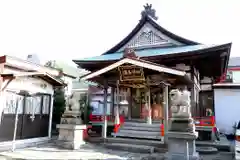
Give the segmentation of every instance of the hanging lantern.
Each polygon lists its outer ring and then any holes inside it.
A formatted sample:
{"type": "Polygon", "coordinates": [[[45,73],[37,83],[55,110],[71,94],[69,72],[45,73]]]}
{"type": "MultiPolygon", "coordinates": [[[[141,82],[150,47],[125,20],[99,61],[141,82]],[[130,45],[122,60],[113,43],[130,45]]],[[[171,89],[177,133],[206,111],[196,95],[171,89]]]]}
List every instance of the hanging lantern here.
{"type": "Polygon", "coordinates": [[[124,100],[119,103],[122,105],[128,105],[127,96],[128,91],[127,93],[127,91],[123,89],[122,91],[124,98],[124,100]]]}
{"type": "Polygon", "coordinates": [[[140,90],[138,87],[136,90],[136,97],[138,98],[141,96],[140,93],[141,95],[140,90]]]}
{"type": "Polygon", "coordinates": [[[152,94],[151,96],[153,101],[153,104],[156,104],[156,98],[157,98],[156,94],[152,94]]]}

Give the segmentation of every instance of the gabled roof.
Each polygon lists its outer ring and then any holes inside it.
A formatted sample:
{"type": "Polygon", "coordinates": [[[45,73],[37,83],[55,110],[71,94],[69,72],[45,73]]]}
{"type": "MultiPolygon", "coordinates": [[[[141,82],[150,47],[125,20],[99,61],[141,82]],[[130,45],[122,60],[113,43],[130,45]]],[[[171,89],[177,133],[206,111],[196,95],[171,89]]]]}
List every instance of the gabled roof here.
{"type": "Polygon", "coordinates": [[[159,71],[157,72],[162,72],[179,76],[185,76],[187,72],[174,69],[163,66],[150,62],[138,59],[126,58],[123,59],[106,67],[99,70],[86,75],[82,77],[81,76],[81,80],[88,80],[95,77],[105,73],[122,65],[127,63],[130,64],[145,68],[152,70],[159,71]]]}
{"type": "MultiPolygon", "coordinates": [[[[46,72],[54,76],[58,76],[60,72],[61,71],[55,68],[45,66],[40,64],[34,63],[30,61],[25,60],[15,57],[7,55],[3,55],[5,56],[0,56],[0,63],[3,63],[8,66],[23,70],[28,71],[46,72]]],[[[73,78],[77,78],[75,76],[67,74],[68,73],[63,73],[64,75],[65,76],[73,78]]]]}
{"type": "Polygon", "coordinates": [[[108,52],[103,53],[103,55],[110,54],[116,52],[120,49],[132,39],[143,27],[146,23],[147,23],[151,24],[154,28],[162,33],[167,36],[179,42],[184,44],[185,45],[196,45],[200,44],[200,43],[189,40],[179,36],[169,31],[162,27],[153,20],[150,16],[146,14],[145,16],[142,16],[141,20],[139,22],[136,26],[130,33],[128,36],[127,36],[121,41],[116,45],[107,51],[108,52]]]}
{"type": "Polygon", "coordinates": [[[54,76],[58,76],[59,74],[59,70],[58,70],[52,68],[46,67],[42,65],[38,64],[25,60],[19,58],[6,55],[0,57],[0,63],[3,63],[8,66],[23,70],[27,71],[31,71],[46,72],[54,76]]]}
{"type": "Polygon", "coordinates": [[[0,76],[5,77],[14,77],[12,78],[20,77],[24,77],[28,76],[37,77],[42,79],[54,86],[64,86],[66,85],[62,80],[55,78],[49,74],[45,72],[20,72],[22,73],[6,74],[0,74],[0,76]]]}

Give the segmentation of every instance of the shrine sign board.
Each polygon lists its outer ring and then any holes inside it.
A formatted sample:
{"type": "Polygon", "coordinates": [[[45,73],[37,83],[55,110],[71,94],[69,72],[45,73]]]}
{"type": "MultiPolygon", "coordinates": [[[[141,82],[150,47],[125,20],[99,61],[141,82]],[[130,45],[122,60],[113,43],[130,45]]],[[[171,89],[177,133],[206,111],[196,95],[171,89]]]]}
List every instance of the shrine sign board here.
{"type": "Polygon", "coordinates": [[[131,82],[139,81],[137,82],[141,81],[145,81],[144,72],[143,74],[143,69],[144,68],[133,65],[123,65],[125,66],[120,66],[118,67],[120,75],[120,81],[133,81],[131,82]]]}

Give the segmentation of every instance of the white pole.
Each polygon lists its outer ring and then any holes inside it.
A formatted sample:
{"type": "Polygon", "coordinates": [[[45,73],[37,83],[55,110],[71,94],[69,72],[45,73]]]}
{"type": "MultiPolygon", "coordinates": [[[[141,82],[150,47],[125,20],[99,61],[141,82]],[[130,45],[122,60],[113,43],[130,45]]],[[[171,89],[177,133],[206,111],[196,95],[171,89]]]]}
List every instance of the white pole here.
{"type": "Polygon", "coordinates": [[[116,102],[117,103],[115,113],[115,124],[119,124],[120,123],[119,112],[119,81],[117,81],[117,89],[116,102]]]}
{"type": "Polygon", "coordinates": [[[102,130],[102,136],[105,140],[107,137],[107,98],[108,90],[107,81],[105,78],[104,83],[104,124],[102,130]]]}
{"type": "Polygon", "coordinates": [[[53,113],[53,105],[54,99],[52,94],[50,97],[51,102],[50,105],[49,121],[48,130],[48,138],[51,138],[52,128],[52,119],[53,115],[52,117],[53,113]]]}
{"type": "Polygon", "coordinates": [[[164,143],[167,144],[167,139],[168,125],[168,85],[164,85],[164,143]]]}
{"type": "Polygon", "coordinates": [[[16,105],[15,112],[15,117],[14,132],[12,144],[12,153],[14,151],[16,147],[16,142],[15,144],[17,131],[18,117],[18,112],[19,102],[19,98],[17,97],[16,105]]]}

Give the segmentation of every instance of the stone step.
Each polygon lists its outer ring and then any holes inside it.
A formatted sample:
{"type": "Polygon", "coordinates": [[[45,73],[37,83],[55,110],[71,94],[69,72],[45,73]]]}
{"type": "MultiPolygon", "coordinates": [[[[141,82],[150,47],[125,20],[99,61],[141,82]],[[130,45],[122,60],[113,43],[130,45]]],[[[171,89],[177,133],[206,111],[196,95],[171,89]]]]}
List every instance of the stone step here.
{"type": "Polygon", "coordinates": [[[150,146],[142,145],[126,144],[122,143],[107,143],[103,144],[106,148],[111,149],[126,151],[130,152],[141,153],[153,153],[154,151],[154,147],[150,146]]]}
{"type": "Polygon", "coordinates": [[[120,129],[128,130],[143,131],[150,131],[148,132],[154,131],[152,132],[156,131],[154,132],[159,132],[162,130],[158,127],[143,127],[129,126],[122,126],[122,128],[120,129]]]}
{"type": "Polygon", "coordinates": [[[141,127],[156,128],[160,128],[160,124],[156,124],[158,123],[154,124],[141,123],[135,122],[126,122],[125,121],[124,126],[128,126],[141,127]]]}
{"type": "Polygon", "coordinates": [[[119,131],[119,133],[124,133],[136,135],[147,135],[156,136],[161,135],[160,131],[147,131],[133,130],[126,130],[123,128],[122,127],[119,131]]]}
{"type": "Polygon", "coordinates": [[[162,141],[164,137],[163,137],[159,135],[143,135],[145,134],[141,135],[137,134],[136,135],[129,133],[125,133],[117,132],[119,133],[114,134],[116,133],[112,133],[113,136],[120,137],[136,138],[139,139],[148,139],[157,140],[161,140],[162,141]]]}
{"type": "Polygon", "coordinates": [[[117,138],[110,137],[106,139],[106,142],[109,143],[122,143],[127,144],[142,145],[150,146],[160,148],[164,148],[167,146],[162,142],[164,141],[156,140],[148,140],[142,139],[126,138],[121,138],[115,137],[117,138]]]}

